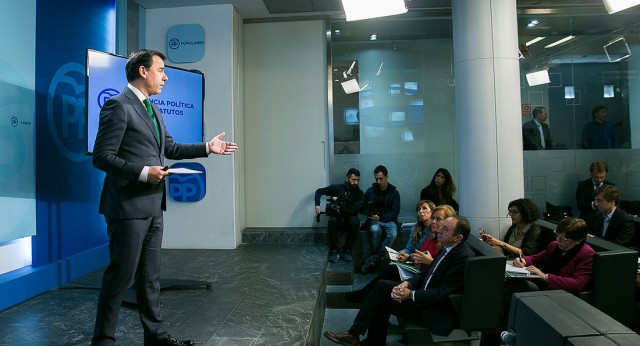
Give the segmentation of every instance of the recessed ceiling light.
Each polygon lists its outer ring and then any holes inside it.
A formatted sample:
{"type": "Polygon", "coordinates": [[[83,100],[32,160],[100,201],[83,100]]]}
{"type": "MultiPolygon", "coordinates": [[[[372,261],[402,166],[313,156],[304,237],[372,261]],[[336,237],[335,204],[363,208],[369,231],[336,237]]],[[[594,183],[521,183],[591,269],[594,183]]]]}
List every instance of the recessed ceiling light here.
{"type": "Polygon", "coordinates": [[[527,42],[526,41],[526,46],[529,46],[534,44],[544,39],[546,37],[537,37],[533,39],[527,42]]]}
{"type": "Polygon", "coordinates": [[[544,48],[550,48],[567,42],[575,38],[575,36],[571,35],[568,36],[545,46],[544,48]]]}
{"type": "Polygon", "coordinates": [[[369,39],[372,41],[377,40],[377,34],[370,34],[369,39]]]}
{"type": "Polygon", "coordinates": [[[529,28],[530,28],[534,27],[539,24],[539,21],[537,20],[533,20],[531,21],[527,24],[528,29],[529,28]]]}

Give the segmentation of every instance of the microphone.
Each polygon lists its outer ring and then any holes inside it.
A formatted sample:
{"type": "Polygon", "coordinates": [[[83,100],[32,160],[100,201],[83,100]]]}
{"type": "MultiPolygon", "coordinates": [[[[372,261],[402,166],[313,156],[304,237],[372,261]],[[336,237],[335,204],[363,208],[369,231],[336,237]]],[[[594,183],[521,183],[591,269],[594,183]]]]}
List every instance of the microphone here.
{"type": "Polygon", "coordinates": [[[516,336],[517,335],[513,332],[509,331],[502,331],[500,335],[500,339],[501,339],[503,343],[501,344],[505,345],[509,345],[510,346],[515,344],[516,336]]]}

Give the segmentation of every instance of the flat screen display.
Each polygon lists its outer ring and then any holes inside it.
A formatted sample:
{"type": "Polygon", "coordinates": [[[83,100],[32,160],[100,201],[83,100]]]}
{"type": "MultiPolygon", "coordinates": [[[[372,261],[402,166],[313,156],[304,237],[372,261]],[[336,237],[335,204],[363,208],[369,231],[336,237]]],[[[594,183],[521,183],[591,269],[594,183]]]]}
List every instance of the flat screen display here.
{"type": "MultiPolygon", "coordinates": [[[[165,66],[165,72],[168,78],[161,93],[150,97],[151,101],[161,110],[165,125],[169,133],[177,142],[192,143],[203,141],[203,112],[204,90],[204,75],[201,71],[187,70],[170,66],[165,66]]],[[[108,99],[118,94],[126,88],[127,84],[125,73],[126,57],[104,52],[87,49],[86,76],[86,122],[86,152],[89,156],[93,151],[99,124],[99,116],[101,108],[108,99]]]]}

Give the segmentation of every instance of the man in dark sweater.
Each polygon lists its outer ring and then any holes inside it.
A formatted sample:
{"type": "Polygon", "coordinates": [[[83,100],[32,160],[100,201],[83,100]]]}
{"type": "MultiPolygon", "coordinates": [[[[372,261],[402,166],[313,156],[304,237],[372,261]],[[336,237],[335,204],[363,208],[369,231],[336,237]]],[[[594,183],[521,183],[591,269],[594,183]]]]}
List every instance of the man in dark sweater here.
{"type": "Polygon", "coordinates": [[[386,255],[386,251],[385,246],[391,247],[396,239],[398,230],[398,216],[400,212],[400,195],[395,186],[388,182],[388,171],[385,166],[379,165],[374,170],[374,176],[376,181],[365,193],[363,199],[363,208],[362,212],[367,216],[366,226],[370,242],[370,248],[374,253],[366,259],[362,269],[362,273],[367,273],[373,269],[386,255]]]}

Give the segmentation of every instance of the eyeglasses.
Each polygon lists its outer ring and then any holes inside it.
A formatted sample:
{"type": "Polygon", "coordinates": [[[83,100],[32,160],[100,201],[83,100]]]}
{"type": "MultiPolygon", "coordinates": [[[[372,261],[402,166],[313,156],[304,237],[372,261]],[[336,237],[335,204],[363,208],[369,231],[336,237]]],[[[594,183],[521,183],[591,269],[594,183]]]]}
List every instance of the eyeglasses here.
{"type": "Polygon", "coordinates": [[[564,243],[569,242],[572,240],[565,237],[561,236],[555,231],[554,230],[554,234],[556,238],[558,241],[564,243]]]}
{"type": "Polygon", "coordinates": [[[520,213],[520,211],[516,210],[508,210],[507,212],[507,216],[510,217],[520,213]]]}

